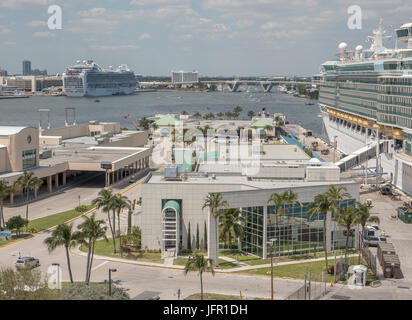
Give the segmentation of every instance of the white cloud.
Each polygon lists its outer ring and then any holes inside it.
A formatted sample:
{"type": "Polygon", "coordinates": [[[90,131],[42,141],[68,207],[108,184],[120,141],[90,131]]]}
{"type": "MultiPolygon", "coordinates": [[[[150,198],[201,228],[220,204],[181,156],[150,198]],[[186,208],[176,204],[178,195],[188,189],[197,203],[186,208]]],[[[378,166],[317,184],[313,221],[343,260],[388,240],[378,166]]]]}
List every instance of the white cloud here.
{"type": "Polygon", "coordinates": [[[44,6],[52,4],[55,1],[51,0],[0,0],[0,7],[14,8],[18,8],[30,6],[44,6]]]}
{"type": "Polygon", "coordinates": [[[10,41],[6,41],[2,43],[4,46],[14,46],[18,44],[15,42],[10,41]]]}
{"type": "Polygon", "coordinates": [[[0,34],[6,34],[11,32],[11,30],[4,26],[0,25],[0,34]]]}
{"type": "Polygon", "coordinates": [[[91,50],[92,49],[107,51],[111,51],[130,50],[136,50],[138,47],[134,45],[101,45],[97,46],[90,46],[91,50]]]}
{"type": "Polygon", "coordinates": [[[157,5],[166,5],[183,4],[187,4],[191,1],[187,0],[133,0],[129,3],[132,5],[137,6],[157,5]]]}
{"type": "Polygon", "coordinates": [[[107,13],[107,9],[105,8],[92,8],[92,9],[81,11],[80,10],[77,14],[80,16],[87,17],[94,17],[101,16],[107,13]]]}
{"type": "Polygon", "coordinates": [[[151,35],[147,33],[143,33],[145,34],[141,34],[139,37],[139,40],[143,40],[150,39],[151,37],[151,35]]]}
{"type": "Polygon", "coordinates": [[[243,20],[239,20],[235,22],[235,25],[236,27],[241,29],[250,27],[254,25],[254,21],[249,19],[241,19],[243,20]]]}
{"type": "Polygon", "coordinates": [[[43,32],[35,32],[33,35],[34,38],[52,38],[56,37],[56,33],[55,32],[45,31],[43,32]]]}
{"type": "Polygon", "coordinates": [[[183,41],[187,41],[193,39],[193,35],[191,34],[185,34],[178,36],[177,39],[183,41]]]}
{"type": "Polygon", "coordinates": [[[35,21],[31,21],[24,24],[25,26],[34,27],[40,27],[47,26],[47,22],[45,21],[37,20],[35,21]]]}

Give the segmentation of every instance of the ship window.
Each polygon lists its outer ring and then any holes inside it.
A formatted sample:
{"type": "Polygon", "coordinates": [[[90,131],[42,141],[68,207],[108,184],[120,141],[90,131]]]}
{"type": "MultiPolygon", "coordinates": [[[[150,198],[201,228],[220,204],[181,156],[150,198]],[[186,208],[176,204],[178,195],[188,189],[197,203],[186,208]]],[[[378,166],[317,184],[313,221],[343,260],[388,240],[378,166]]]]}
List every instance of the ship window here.
{"type": "Polygon", "coordinates": [[[407,37],[409,33],[408,34],[408,29],[400,29],[402,30],[397,30],[397,36],[400,37],[407,37]]]}

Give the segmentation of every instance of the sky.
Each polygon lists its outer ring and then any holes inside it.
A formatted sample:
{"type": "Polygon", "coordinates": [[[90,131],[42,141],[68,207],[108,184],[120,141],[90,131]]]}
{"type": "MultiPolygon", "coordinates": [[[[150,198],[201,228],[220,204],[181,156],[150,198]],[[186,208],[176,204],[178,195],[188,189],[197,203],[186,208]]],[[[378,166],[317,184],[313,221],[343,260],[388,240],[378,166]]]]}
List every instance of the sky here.
{"type": "MultiPolygon", "coordinates": [[[[345,41],[351,50],[360,44],[367,48],[366,39],[378,25],[381,17],[388,35],[394,35],[394,28],[412,19],[412,0],[185,0],[0,0],[0,67],[12,74],[22,73],[22,59],[32,60],[32,69],[47,69],[49,74],[62,73],[66,67],[80,60],[92,59],[103,67],[126,64],[138,74],[161,76],[170,75],[171,70],[198,70],[203,76],[265,76],[288,75],[310,76],[319,72],[320,65],[325,61],[334,59],[339,42],[345,41]],[[49,30],[47,22],[50,16],[47,9],[52,5],[59,5],[62,9],[62,30],[49,30]],[[362,9],[362,29],[349,29],[348,24],[348,7],[356,5],[362,9]]],[[[395,47],[395,38],[384,43],[389,48],[395,47]]]]}

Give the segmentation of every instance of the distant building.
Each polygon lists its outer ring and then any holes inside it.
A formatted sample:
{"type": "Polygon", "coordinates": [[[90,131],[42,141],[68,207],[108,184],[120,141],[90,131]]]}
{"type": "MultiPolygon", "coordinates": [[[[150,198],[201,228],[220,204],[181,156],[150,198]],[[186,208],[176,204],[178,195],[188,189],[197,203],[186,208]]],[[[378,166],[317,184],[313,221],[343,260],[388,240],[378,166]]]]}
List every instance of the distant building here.
{"type": "Polygon", "coordinates": [[[32,72],[32,75],[37,76],[47,76],[47,72],[46,68],[45,70],[34,69],[32,72]]]}
{"type": "Polygon", "coordinates": [[[172,83],[195,83],[199,82],[199,72],[197,71],[188,72],[184,71],[172,71],[171,76],[172,83]]]}
{"type": "Polygon", "coordinates": [[[31,61],[25,60],[24,60],[22,64],[23,69],[22,72],[23,70],[23,75],[26,76],[31,75],[31,61]]]}
{"type": "Polygon", "coordinates": [[[15,90],[21,91],[32,92],[40,91],[45,88],[55,87],[59,87],[63,86],[63,81],[61,76],[36,76],[16,76],[0,77],[0,86],[2,83],[4,87],[3,92],[5,88],[13,88],[13,92],[15,90]]]}
{"type": "Polygon", "coordinates": [[[7,76],[7,74],[8,74],[6,70],[0,69],[0,76],[5,77],[3,76],[7,76]]]}

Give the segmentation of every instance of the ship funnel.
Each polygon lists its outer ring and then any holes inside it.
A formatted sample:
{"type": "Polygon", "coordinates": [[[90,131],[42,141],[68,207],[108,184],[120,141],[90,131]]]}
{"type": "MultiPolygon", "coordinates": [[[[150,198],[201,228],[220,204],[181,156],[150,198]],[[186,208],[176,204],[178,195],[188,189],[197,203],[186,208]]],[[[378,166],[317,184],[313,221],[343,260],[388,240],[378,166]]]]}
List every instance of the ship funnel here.
{"type": "Polygon", "coordinates": [[[339,53],[341,60],[344,60],[345,53],[348,45],[345,42],[341,42],[343,43],[340,43],[338,47],[339,49],[339,53]]]}

